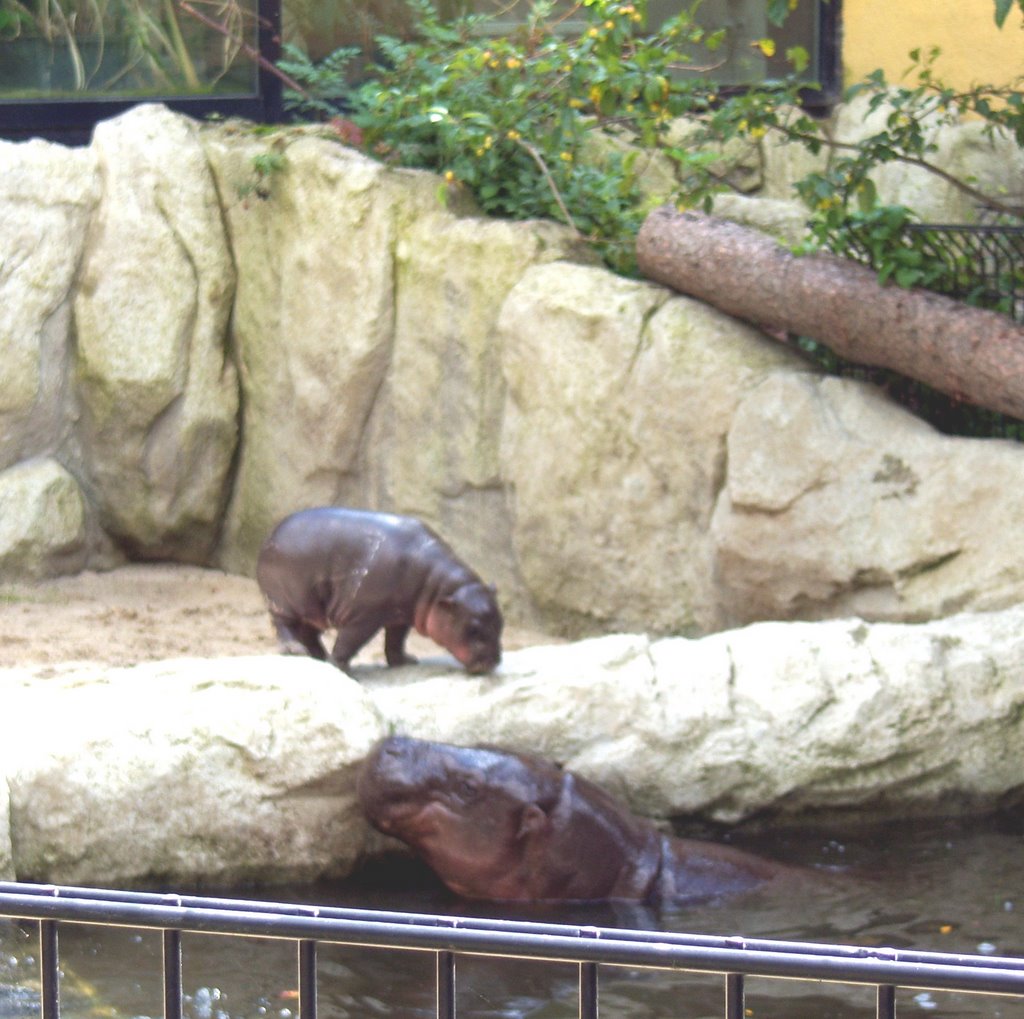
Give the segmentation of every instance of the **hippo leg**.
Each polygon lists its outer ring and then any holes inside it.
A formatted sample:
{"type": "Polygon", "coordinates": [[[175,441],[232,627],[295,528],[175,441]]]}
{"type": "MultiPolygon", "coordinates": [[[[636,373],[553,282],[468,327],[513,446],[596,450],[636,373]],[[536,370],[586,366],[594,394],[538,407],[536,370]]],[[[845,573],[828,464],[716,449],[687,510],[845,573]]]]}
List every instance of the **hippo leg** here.
{"type": "Polygon", "coordinates": [[[385,655],[388,666],[393,667],[416,664],[417,659],[405,651],[405,641],[411,626],[398,624],[385,627],[385,655]]]}
{"type": "Polygon", "coordinates": [[[271,614],[281,652],[288,655],[308,655],[319,660],[326,660],[327,656],[320,638],[320,631],[311,625],[300,620],[289,619],[271,614]]]}
{"type": "Polygon", "coordinates": [[[374,635],[380,627],[378,623],[371,621],[354,623],[338,628],[335,642],[329,659],[343,671],[348,671],[351,659],[374,635]]]}

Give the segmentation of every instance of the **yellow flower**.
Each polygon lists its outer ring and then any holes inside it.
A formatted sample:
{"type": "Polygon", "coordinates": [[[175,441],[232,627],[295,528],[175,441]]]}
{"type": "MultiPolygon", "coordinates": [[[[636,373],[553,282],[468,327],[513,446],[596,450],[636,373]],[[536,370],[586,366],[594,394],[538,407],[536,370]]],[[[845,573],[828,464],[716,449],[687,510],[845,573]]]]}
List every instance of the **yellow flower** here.
{"type": "Polygon", "coordinates": [[[588,93],[588,97],[593,104],[597,105],[600,103],[602,96],[601,86],[595,85],[590,88],[588,93]]]}
{"type": "Polygon", "coordinates": [[[574,97],[569,99],[568,104],[571,108],[578,109],[582,108],[586,105],[584,101],[576,97],[574,97]]]}
{"type": "Polygon", "coordinates": [[[559,156],[561,160],[567,163],[571,163],[574,157],[571,152],[566,151],[562,151],[559,156]]]}
{"type": "Polygon", "coordinates": [[[517,58],[513,57],[509,57],[506,61],[506,67],[509,69],[515,69],[522,66],[522,61],[517,58]]]}
{"type": "Polygon", "coordinates": [[[615,24],[612,20],[608,20],[604,23],[604,27],[610,30],[615,28],[615,24]]]}
{"type": "Polygon", "coordinates": [[[487,135],[484,140],[483,146],[484,150],[489,150],[493,143],[493,136],[487,135]]]}
{"type": "Polygon", "coordinates": [[[445,171],[444,176],[445,181],[449,183],[449,184],[455,182],[456,178],[454,172],[454,171],[450,170],[445,171]]]}
{"type": "Polygon", "coordinates": [[[588,37],[593,38],[597,38],[600,34],[598,29],[595,27],[591,27],[587,32],[588,37]]]}
{"type": "Polygon", "coordinates": [[[507,133],[507,137],[509,140],[516,141],[522,137],[520,132],[514,129],[510,129],[507,133]]]}

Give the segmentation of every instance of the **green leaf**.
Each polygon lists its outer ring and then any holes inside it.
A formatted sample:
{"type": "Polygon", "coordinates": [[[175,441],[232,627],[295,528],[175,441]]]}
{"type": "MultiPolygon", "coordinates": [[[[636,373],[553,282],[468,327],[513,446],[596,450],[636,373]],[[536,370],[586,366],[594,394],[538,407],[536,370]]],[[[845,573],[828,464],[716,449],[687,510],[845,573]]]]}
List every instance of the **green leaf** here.
{"type": "Polygon", "coordinates": [[[777,27],[783,24],[791,9],[791,5],[789,0],[769,0],[767,11],[767,15],[770,22],[777,27]]]}
{"type": "Polygon", "coordinates": [[[877,190],[873,182],[866,177],[860,184],[857,189],[857,199],[859,208],[862,213],[867,213],[877,204],[877,190]]]}
{"type": "Polygon", "coordinates": [[[808,51],[803,46],[795,46],[786,49],[785,53],[786,59],[797,74],[803,74],[809,66],[810,58],[808,51]]]}
{"type": "Polygon", "coordinates": [[[998,27],[1002,28],[1013,4],[1013,0],[996,0],[995,7],[995,21],[998,27]]]}
{"type": "Polygon", "coordinates": [[[894,278],[898,286],[908,288],[915,286],[921,280],[921,273],[918,269],[905,267],[901,267],[895,271],[894,278]]]}

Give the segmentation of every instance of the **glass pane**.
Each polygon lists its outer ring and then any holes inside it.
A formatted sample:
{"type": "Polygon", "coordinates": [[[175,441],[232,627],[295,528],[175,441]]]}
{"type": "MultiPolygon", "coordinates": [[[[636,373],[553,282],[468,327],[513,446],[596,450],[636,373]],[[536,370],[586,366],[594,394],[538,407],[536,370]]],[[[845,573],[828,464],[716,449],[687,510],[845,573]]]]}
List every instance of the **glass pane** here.
{"type": "Polygon", "coordinates": [[[254,95],[257,91],[258,69],[245,50],[255,51],[258,37],[257,0],[34,0],[0,0],[0,99],[144,98],[149,97],[254,95]]]}
{"type": "MultiPolygon", "coordinates": [[[[787,48],[801,45],[807,52],[811,60],[805,75],[809,81],[818,77],[818,4],[803,2],[788,17],[782,27],[773,26],[766,17],[766,0],[704,0],[698,14],[698,21],[709,30],[727,29],[725,41],[716,52],[705,54],[708,77],[726,84],[748,84],[782,79],[793,71],[785,56],[787,48]],[[767,38],[775,42],[775,56],[767,57],[753,43],[767,38]]],[[[670,0],[650,0],[651,17],[662,20],[678,9],[678,4],[670,0]]]]}
{"type": "MultiPolygon", "coordinates": [[[[705,0],[698,13],[698,21],[710,31],[727,28],[726,40],[716,52],[694,51],[695,74],[726,84],[753,84],[783,78],[793,70],[785,58],[787,48],[802,45],[811,59],[804,77],[813,81],[819,76],[818,30],[819,4],[804,0],[780,28],[767,22],[765,0],[705,0]],[[767,58],[752,42],[770,37],[776,44],[775,56],[767,58]]],[[[284,0],[285,37],[301,46],[314,61],[342,46],[355,46],[372,53],[372,38],[381,32],[408,38],[413,21],[404,0],[284,0]]],[[[471,6],[494,17],[484,30],[489,34],[509,33],[524,22],[531,0],[476,0],[471,6]]],[[[649,0],[649,21],[653,27],[678,12],[687,0],[649,0]]],[[[463,0],[435,0],[440,10],[453,12],[463,8],[463,0]]],[[[555,0],[554,8],[560,15],[573,10],[574,0],[555,0]]],[[[578,28],[583,20],[570,16],[562,23],[568,32],[578,28]]]]}

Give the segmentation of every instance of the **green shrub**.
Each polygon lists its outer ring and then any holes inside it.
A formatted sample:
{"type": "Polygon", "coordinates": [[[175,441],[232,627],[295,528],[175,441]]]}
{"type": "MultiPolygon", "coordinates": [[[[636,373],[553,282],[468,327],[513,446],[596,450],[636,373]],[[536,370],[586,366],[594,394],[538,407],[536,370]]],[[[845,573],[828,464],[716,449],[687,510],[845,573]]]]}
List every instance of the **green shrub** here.
{"type": "MultiPolygon", "coordinates": [[[[343,97],[350,118],[360,127],[366,148],[380,158],[441,173],[450,185],[469,188],[485,213],[518,219],[548,217],[560,220],[594,243],[612,266],[628,273],[633,267],[633,239],[646,209],[638,180],[638,148],[606,155],[599,162],[585,158],[585,141],[596,130],[609,130],[640,148],[662,148],[671,160],[691,162],[696,169],[708,161],[704,153],[672,149],[664,141],[672,118],[708,109],[714,92],[708,84],[682,80],[676,72],[688,63],[691,48],[715,49],[722,33],[705,33],[688,8],[648,33],[645,0],[586,0],[568,13],[558,13],[548,0],[535,1],[523,26],[508,35],[488,34],[489,19],[474,14],[443,21],[429,2],[419,1],[416,38],[379,37],[380,61],[361,72],[366,78],[356,89],[346,89],[342,81],[348,65],[334,67],[335,96],[343,97]]],[[[314,66],[292,50],[282,67],[311,94],[290,96],[297,109],[323,113],[325,92],[324,65],[314,66]]],[[[718,184],[707,176],[701,179],[707,191],[718,184]]]]}

